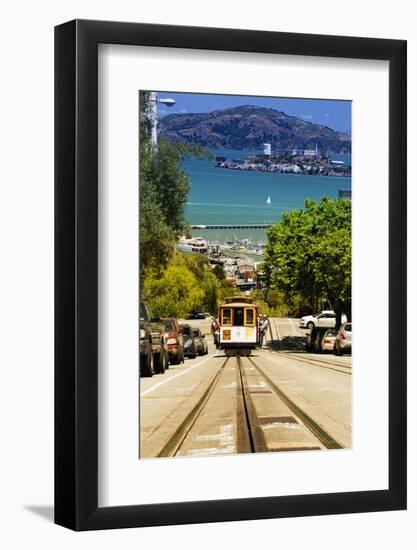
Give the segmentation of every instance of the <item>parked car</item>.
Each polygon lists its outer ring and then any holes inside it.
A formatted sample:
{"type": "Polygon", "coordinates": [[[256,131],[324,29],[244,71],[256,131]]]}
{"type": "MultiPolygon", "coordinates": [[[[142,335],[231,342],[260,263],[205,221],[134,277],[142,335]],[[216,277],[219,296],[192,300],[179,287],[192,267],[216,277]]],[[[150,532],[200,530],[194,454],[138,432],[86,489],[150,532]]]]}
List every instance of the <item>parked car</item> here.
{"type": "Polygon", "coordinates": [[[163,321],[165,331],[164,336],[168,351],[169,361],[170,364],[174,364],[176,365],[184,362],[184,357],[183,336],[178,323],[175,318],[161,318],[162,323],[163,321]]]}
{"type": "Polygon", "coordinates": [[[321,351],[324,352],[329,351],[333,352],[335,340],[338,332],[336,329],[328,329],[324,334],[321,341],[321,351]]]}
{"type": "Polygon", "coordinates": [[[188,324],[181,324],[180,327],[183,336],[184,348],[184,356],[190,358],[194,358],[197,356],[198,352],[197,342],[195,337],[193,331],[192,327],[188,324]]]}
{"type": "Polygon", "coordinates": [[[197,344],[197,354],[200,355],[204,355],[208,354],[208,347],[206,339],[204,334],[202,334],[201,330],[197,328],[198,329],[194,328],[193,333],[195,340],[197,344]]]}
{"type": "Polygon", "coordinates": [[[301,317],[299,327],[302,328],[306,328],[311,331],[315,328],[334,328],[336,324],[336,316],[334,312],[330,310],[324,310],[319,313],[313,315],[309,315],[301,317]]]}
{"type": "Polygon", "coordinates": [[[351,353],[352,347],[352,322],[348,322],[341,325],[337,334],[334,344],[334,354],[339,356],[347,352],[351,353]]]}
{"type": "Polygon", "coordinates": [[[140,300],[140,318],[139,322],[140,350],[140,372],[141,376],[151,376],[155,373],[164,373],[168,365],[168,352],[164,336],[165,328],[159,317],[153,317],[147,303],[140,300]]]}

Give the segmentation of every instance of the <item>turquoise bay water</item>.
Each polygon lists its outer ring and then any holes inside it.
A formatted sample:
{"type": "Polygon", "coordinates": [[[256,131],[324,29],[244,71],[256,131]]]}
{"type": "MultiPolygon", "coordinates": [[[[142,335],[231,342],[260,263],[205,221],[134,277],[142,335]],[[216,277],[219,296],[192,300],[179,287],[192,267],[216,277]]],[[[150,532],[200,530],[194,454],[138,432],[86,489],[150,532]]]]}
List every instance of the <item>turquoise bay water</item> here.
{"type": "MultiPolygon", "coordinates": [[[[307,197],[317,200],[324,196],[338,198],[338,189],[351,189],[351,177],[307,176],[303,175],[249,172],[216,168],[213,161],[205,160],[190,160],[183,163],[185,170],[190,177],[192,184],[186,210],[186,218],[192,225],[272,223],[279,221],[284,211],[302,208],[307,197]],[[271,197],[271,203],[267,204],[267,197],[271,197]]],[[[211,241],[223,242],[229,238],[249,238],[256,241],[265,239],[265,230],[209,230],[195,229],[192,236],[201,236],[211,241]]],[[[229,151],[213,151],[214,156],[224,156],[231,159],[244,157],[253,154],[247,151],[229,151]]],[[[350,156],[334,155],[334,160],[343,160],[350,164],[350,156]]]]}

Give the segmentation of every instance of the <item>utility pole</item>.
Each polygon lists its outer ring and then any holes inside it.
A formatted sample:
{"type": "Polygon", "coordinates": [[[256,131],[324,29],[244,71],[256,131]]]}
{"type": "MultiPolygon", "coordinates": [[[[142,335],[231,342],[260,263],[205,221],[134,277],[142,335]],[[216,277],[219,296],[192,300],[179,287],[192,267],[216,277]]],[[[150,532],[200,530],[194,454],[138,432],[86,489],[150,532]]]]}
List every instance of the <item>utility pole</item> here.
{"type": "Polygon", "coordinates": [[[156,151],[157,145],[157,134],[158,114],[157,107],[158,103],[164,104],[168,107],[173,107],[176,103],[175,99],[169,98],[164,98],[158,99],[158,92],[151,91],[149,94],[149,103],[148,116],[151,124],[150,141],[151,149],[156,151]]]}

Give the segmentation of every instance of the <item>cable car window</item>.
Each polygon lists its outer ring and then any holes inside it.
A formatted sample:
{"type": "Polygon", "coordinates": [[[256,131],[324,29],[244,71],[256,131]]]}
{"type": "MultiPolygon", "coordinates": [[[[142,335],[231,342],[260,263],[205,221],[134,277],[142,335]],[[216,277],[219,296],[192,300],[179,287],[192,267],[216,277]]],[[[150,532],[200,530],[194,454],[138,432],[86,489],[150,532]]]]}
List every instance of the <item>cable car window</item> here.
{"type": "Polygon", "coordinates": [[[229,308],[223,308],[222,311],[222,317],[221,324],[223,325],[227,325],[231,326],[232,324],[232,320],[231,309],[229,308]]]}
{"type": "Polygon", "coordinates": [[[243,326],[244,324],[244,312],[243,308],[234,308],[234,326],[243,326]]]}
{"type": "Polygon", "coordinates": [[[245,311],[245,326],[254,326],[255,324],[255,322],[254,309],[250,308],[246,308],[245,311]]]}

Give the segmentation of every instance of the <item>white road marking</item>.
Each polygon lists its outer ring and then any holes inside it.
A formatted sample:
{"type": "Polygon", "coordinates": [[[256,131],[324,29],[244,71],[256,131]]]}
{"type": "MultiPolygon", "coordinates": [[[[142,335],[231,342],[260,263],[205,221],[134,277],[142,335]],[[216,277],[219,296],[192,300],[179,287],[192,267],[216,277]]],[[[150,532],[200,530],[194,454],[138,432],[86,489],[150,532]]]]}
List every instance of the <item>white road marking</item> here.
{"type": "Polygon", "coordinates": [[[286,422],[285,423],[279,422],[272,422],[270,423],[261,425],[262,429],[279,428],[283,428],[297,430],[301,429],[301,427],[298,423],[294,423],[286,422]]]}
{"type": "Polygon", "coordinates": [[[205,363],[209,360],[217,355],[217,351],[216,353],[208,357],[204,360],[190,367],[183,371],[179,372],[179,373],[156,384],[150,388],[140,393],[141,397],[145,396],[151,393],[163,385],[170,382],[175,379],[200,366],[205,363]]]}
{"type": "Polygon", "coordinates": [[[217,447],[198,449],[191,450],[188,454],[190,456],[212,456],[222,454],[236,454],[235,445],[230,445],[226,447],[217,447]]]}
{"type": "Polygon", "coordinates": [[[259,382],[254,382],[248,383],[248,388],[264,388],[266,385],[266,383],[262,381],[257,381],[259,382]]]}
{"type": "Polygon", "coordinates": [[[199,435],[194,438],[198,441],[210,441],[219,440],[219,446],[215,447],[212,447],[196,449],[191,450],[188,454],[194,456],[224,454],[231,454],[235,452],[233,429],[233,425],[231,424],[220,426],[220,431],[216,434],[199,435]]]}

